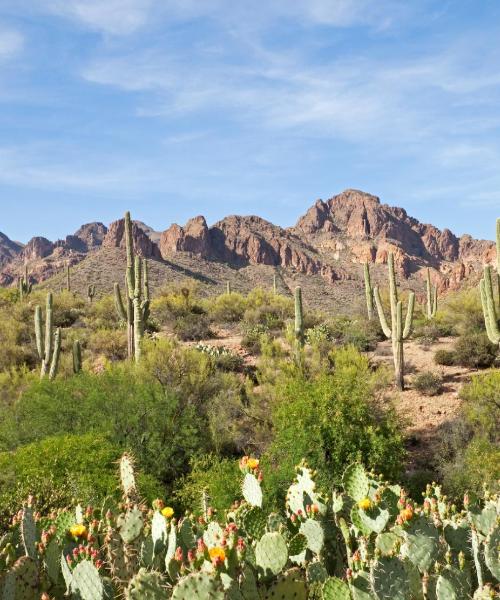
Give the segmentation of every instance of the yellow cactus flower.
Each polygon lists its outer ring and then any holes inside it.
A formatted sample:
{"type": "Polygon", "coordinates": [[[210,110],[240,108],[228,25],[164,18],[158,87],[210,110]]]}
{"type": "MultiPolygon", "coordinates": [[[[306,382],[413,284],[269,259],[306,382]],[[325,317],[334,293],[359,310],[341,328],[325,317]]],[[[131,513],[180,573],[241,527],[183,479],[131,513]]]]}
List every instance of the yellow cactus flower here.
{"type": "Polygon", "coordinates": [[[174,513],[174,509],[170,507],[167,506],[161,510],[161,514],[165,517],[167,518],[171,518],[172,517],[174,513]]]}
{"type": "Polygon", "coordinates": [[[372,503],[370,499],[368,498],[364,498],[358,502],[358,507],[361,509],[365,510],[365,511],[370,509],[372,507],[372,503]]]}
{"type": "Polygon", "coordinates": [[[259,459],[253,458],[249,458],[247,462],[247,466],[252,470],[254,470],[258,468],[260,463],[259,459]]]}
{"type": "Polygon", "coordinates": [[[213,563],[219,563],[219,564],[225,561],[226,555],[224,549],[221,547],[214,547],[209,549],[209,556],[213,563]]]}
{"type": "Polygon", "coordinates": [[[406,508],[400,511],[400,519],[402,522],[406,522],[412,519],[414,514],[413,510],[410,505],[406,507],[406,508]]]}
{"type": "Polygon", "coordinates": [[[87,528],[82,524],[76,524],[72,526],[71,526],[69,530],[70,534],[74,537],[79,538],[84,538],[87,534],[87,528]]]}

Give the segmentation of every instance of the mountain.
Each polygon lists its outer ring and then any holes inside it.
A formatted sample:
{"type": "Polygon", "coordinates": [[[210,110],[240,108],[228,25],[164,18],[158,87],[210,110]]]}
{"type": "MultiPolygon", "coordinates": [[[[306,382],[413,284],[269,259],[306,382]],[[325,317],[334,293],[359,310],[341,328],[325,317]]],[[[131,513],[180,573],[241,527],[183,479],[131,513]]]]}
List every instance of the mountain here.
{"type": "MultiPolygon", "coordinates": [[[[150,260],[150,272],[152,288],[189,277],[198,280],[202,293],[210,294],[230,280],[234,289],[248,290],[256,285],[271,286],[273,274],[278,274],[278,283],[283,292],[289,292],[299,283],[304,289],[304,296],[319,307],[331,307],[333,301],[341,308],[351,308],[362,301],[362,262],[372,262],[373,280],[385,283],[386,273],[384,268],[389,252],[393,251],[403,286],[422,291],[426,267],[432,268],[432,276],[441,290],[455,289],[467,281],[476,281],[484,263],[493,262],[495,255],[494,243],[465,235],[459,238],[447,229],[442,230],[409,216],[404,209],[383,204],[378,197],[350,188],[326,201],[318,200],[292,227],[282,228],[256,216],[228,216],[209,227],[203,216],[194,217],[183,226],[174,223],[161,233],[138,221],[132,225],[135,253],[150,260]]],[[[63,285],[62,271],[67,263],[74,265],[72,280],[75,289],[84,290],[89,283],[97,283],[101,292],[111,290],[113,282],[122,280],[124,271],[124,222],[122,218],[106,228],[101,222],[86,224],[73,234],[55,242],[39,237],[33,237],[24,248],[0,235],[0,283],[7,285],[14,281],[27,261],[34,280],[56,286],[63,285]]]]}

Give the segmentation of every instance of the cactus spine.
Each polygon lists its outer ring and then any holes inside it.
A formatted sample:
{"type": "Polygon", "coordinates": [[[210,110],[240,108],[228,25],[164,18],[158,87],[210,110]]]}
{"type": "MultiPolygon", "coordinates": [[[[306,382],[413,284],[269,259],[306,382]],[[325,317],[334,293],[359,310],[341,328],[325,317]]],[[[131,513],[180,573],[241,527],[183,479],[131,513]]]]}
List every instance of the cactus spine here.
{"type": "Polygon", "coordinates": [[[427,306],[426,304],[427,318],[429,320],[434,318],[437,312],[438,295],[437,286],[431,284],[430,270],[431,269],[427,268],[426,273],[426,298],[427,306]]]}
{"type": "Polygon", "coordinates": [[[19,278],[18,282],[19,298],[22,301],[24,297],[30,294],[32,290],[32,283],[29,282],[28,267],[25,263],[25,271],[24,276],[19,278]]]}
{"type": "Polygon", "coordinates": [[[391,252],[388,259],[389,277],[390,305],[391,309],[391,326],[389,326],[383,308],[378,287],[374,287],[374,295],[380,322],[383,331],[387,338],[392,340],[392,344],[395,372],[395,381],[396,385],[400,390],[404,390],[404,353],[403,342],[407,339],[411,332],[414,311],[415,299],[415,293],[410,291],[407,312],[405,322],[403,328],[403,312],[401,300],[398,300],[398,295],[394,263],[394,257],[391,252]]]}
{"type": "Polygon", "coordinates": [[[80,373],[82,368],[82,364],[81,345],[79,340],[75,340],[73,344],[73,371],[75,374],[80,373]]]}
{"type": "Polygon", "coordinates": [[[47,295],[45,325],[45,333],[43,333],[43,326],[42,311],[40,306],[36,306],[35,311],[35,333],[37,350],[41,363],[41,379],[48,373],[51,380],[56,376],[58,367],[61,345],[61,334],[60,327],[53,333],[53,297],[50,291],[47,295]]]}
{"type": "Polygon", "coordinates": [[[364,276],[365,292],[368,318],[371,322],[374,312],[374,299],[369,266],[369,262],[365,262],[364,267],[364,276]]]}
{"type": "Polygon", "coordinates": [[[134,357],[136,362],[140,360],[141,350],[141,342],[144,332],[144,325],[148,318],[150,301],[148,269],[147,261],[143,258],[142,263],[138,256],[134,256],[133,248],[132,225],[130,214],[127,210],[125,214],[125,230],[127,265],[125,280],[125,288],[127,292],[125,307],[122,299],[119,285],[115,282],[114,287],[116,308],[120,318],[127,322],[128,354],[129,358],[134,357]]]}
{"type": "Polygon", "coordinates": [[[499,322],[500,316],[500,217],[496,224],[496,240],[497,262],[497,269],[496,278],[492,273],[491,266],[484,266],[484,276],[480,283],[480,292],[484,317],[486,330],[488,337],[492,343],[500,345],[500,326],[499,322]],[[493,280],[496,279],[498,302],[498,306],[495,302],[493,280]]]}

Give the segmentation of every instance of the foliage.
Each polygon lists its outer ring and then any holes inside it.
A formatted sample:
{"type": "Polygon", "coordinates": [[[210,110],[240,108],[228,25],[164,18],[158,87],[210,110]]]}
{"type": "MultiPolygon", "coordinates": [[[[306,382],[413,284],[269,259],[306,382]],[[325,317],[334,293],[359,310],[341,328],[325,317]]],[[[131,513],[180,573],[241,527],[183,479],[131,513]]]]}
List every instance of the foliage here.
{"type": "Polygon", "coordinates": [[[454,366],[457,362],[457,358],[455,352],[450,350],[444,349],[440,349],[435,352],[434,356],[434,360],[435,364],[445,366],[454,366]]]}
{"type": "Polygon", "coordinates": [[[87,344],[87,349],[96,356],[102,356],[111,361],[124,360],[127,356],[127,337],[124,329],[111,329],[102,327],[94,330],[90,333],[87,344]]]}
{"type": "Polygon", "coordinates": [[[247,303],[243,295],[235,292],[231,292],[222,294],[210,299],[207,303],[207,312],[212,321],[219,323],[228,323],[240,321],[243,317],[247,303]]]}
{"type": "Polygon", "coordinates": [[[212,338],[214,334],[210,326],[210,322],[207,316],[190,313],[176,319],[173,326],[173,330],[180,340],[185,341],[199,341],[199,340],[212,338]]]}
{"type": "Polygon", "coordinates": [[[441,394],[443,389],[443,384],[442,377],[438,374],[430,371],[426,371],[418,374],[413,380],[413,385],[414,389],[427,396],[433,396],[441,394]]]}
{"type": "Polygon", "coordinates": [[[439,315],[438,321],[442,323],[450,329],[454,335],[462,335],[484,331],[484,320],[480,296],[476,288],[472,288],[450,294],[443,300],[439,315]]]}
{"type": "Polygon", "coordinates": [[[456,364],[470,368],[487,368],[491,366],[495,360],[497,354],[498,348],[490,342],[485,333],[469,333],[459,337],[455,344],[454,349],[456,360],[456,364]]]}

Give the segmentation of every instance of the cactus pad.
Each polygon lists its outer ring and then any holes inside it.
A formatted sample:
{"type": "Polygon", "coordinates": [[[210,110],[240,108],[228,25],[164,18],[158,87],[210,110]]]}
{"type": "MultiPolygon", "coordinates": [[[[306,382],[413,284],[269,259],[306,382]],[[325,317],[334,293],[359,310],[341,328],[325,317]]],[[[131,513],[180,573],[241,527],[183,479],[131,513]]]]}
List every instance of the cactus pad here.
{"type": "Polygon", "coordinates": [[[485,561],[488,568],[495,578],[500,581],[500,525],[497,526],[490,535],[487,540],[485,546],[485,561]]]}
{"type": "Polygon", "coordinates": [[[276,575],[280,573],[287,563],[288,557],[288,552],[285,540],[281,534],[275,532],[265,534],[259,541],[255,548],[256,563],[259,568],[262,569],[265,575],[276,575]]]}
{"type": "Polygon", "coordinates": [[[382,557],[373,565],[371,575],[373,589],[379,600],[409,600],[411,597],[409,588],[410,582],[408,574],[404,564],[398,557],[382,557]]]}
{"type": "Polygon", "coordinates": [[[437,557],[439,549],[439,533],[435,526],[424,516],[419,516],[411,521],[408,528],[405,532],[405,543],[403,548],[403,552],[414,565],[422,572],[427,572],[437,557]]]}
{"type": "Polygon", "coordinates": [[[373,596],[371,591],[370,578],[369,573],[363,571],[359,571],[350,581],[350,587],[352,596],[354,600],[373,600],[373,596]]]}
{"type": "Polygon", "coordinates": [[[446,567],[439,576],[436,587],[436,594],[437,600],[467,600],[470,596],[470,581],[465,571],[461,571],[453,567],[446,567]]]}
{"type": "Polygon", "coordinates": [[[307,580],[309,584],[316,583],[320,582],[321,583],[325,582],[328,578],[328,573],[325,567],[321,561],[315,561],[311,562],[307,565],[306,574],[307,580]]]}
{"type": "Polygon", "coordinates": [[[266,515],[262,509],[256,506],[255,506],[246,511],[242,520],[243,527],[248,535],[255,539],[260,539],[266,531],[267,519],[266,515]]]}
{"type": "Polygon", "coordinates": [[[395,551],[400,539],[395,533],[391,532],[386,532],[378,535],[375,542],[377,549],[385,556],[393,554],[395,551]]]}
{"type": "Polygon", "coordinates": [[[123,491],[125,496],[129,498],[133,496],[136,492],[136,483],[135,476],[133,458],[128,454],[126,453],[121,456],[119,467],[120,465],[120,478],[123,491]]]}
{"type": "Polygon", "coordinates": [[[160,573],[148,571],[144,569],[140,569],[136,576],[131,580],[126,591],[126,600],[163,600],[166,596],[166,591],[163,585],[163,579],[160,573]]]}
{"type": "Polygon", "coordinates": [[[335,577],[330,577],[324,582],[322,590],[322,596],[323,600],[351,600],[350,590],[347,584],[341,580],[335,577]]]}
{"type": "Polygon", "coordinates": [[[307,600],[307,592],[306,585],[298,569],[292,569],[283,575],[274,583],[271,586],[263,596],[263,600],[307,600]]]}
{"type": "Polygon", "coordinates": [[[21,535],[24,551],[26,555],[35,560],[37,556],[36,544],[37,540],[37,529],[33,514],[33,509],[30,507],[24,507],[21,523],[21,535]]]}
{"type": "Polygon", "coordinates": [[[312,472],[307,467],[303,466],[298,469],[296,477],[296,481],[291,485],[287,493],[286,503],[289,513],[294,514],[301,512],[306,515],[306,505],[316,505],[321,515],[326,513],[326,506],[321,500],[320,496],[316,493],[316,485],[312,478],[312,472]]]}
{"type": "Polygon", "coordinates": [[[385,529],[390,517],[389,511],[385,509],[376,506],[367,510],[359,508],[357,513],[359,517],[359,519],[363,524],[364,529],[377,533],[381,533],[385,529]]]}
{"type": "Polygon", "coordinates": [[[171,597],[172,600],[224,600],[225,593],[221,584],[216,579],[205,573],[195,573],[187,576],[180,580],[174,588],[171,597]]]}
{"type": "Polygon", "coordinates": [[[119,516],[117,523],[120,534],[124,542],[128,544],[132,542],[139,537],[143,529],[143,518],[142,513],[139,508],[134,508],[129,510],[124,514],[119,516]]]}
{"type": "Polygon", "coordinates": [[[369,480],[363,466],[359,464],[353,464],[348,467],[344,473],[343,478],[343,484],[346,492],[354,501],[359,502],[368,496],[369,492],[369,480]]]}
{"type": "Polygon", "coordinates": [[[104,586],[98,571],[92,562],[88,560],[85,560],[77,564],[73,572],[73,577],[72,590],[78,592],[79,597],[83,600],[100,600],[104,598],[104,586]]]}
{"type": "Polygon", "coordinates": [[[487,536],[493,529],[497,520],[497,511],[496,506],[492,503],[488,503],[483,509],[475,506],[470,508],[469,511],[473,525],[483,534],[487,536]]]}
{"type": "Polygon", "coordinates": [[[320,554],[324,543],[324,533],[323,528],[320,522],[312,519],[308,519],[301,524],[300,529],[300,533],[306,537],[307,541],[307,546],[314,554],[320,554]]]}
{"type": "Polygon", "coordinates": [[[167,539],[168,535],[167,530],[167,523],[165,518],[159,511],[155,511],[152,519],[151,526],[151,535],[154,547],[155,554],[160,553],[166,544],[167,539]]]}
{"type": "Polygon", "coordinates": [[[244,479],[242,487],[242,492],[243,496],[248,503],[253,506],[262,507],[262,502],[263,498],[262,491],[260,484],[255,475],[250,473],[246,473],[244,479]]]}
{"type": "Polygon", "coordinates": [[[308,546],[308,541],[306,536],[302,533],[299,533],[292,537],[289,543],[289,555],[292,557],[302,554],[306,550],[308,546]]]}
{"type": "Polygon", "coordinates": [[[38,568],[36,562],[27,555],[18,559],[8,573],[4,581],[3,600],[37,600],[39,597],[39,583],[38,568]]]}
{"type": "Polygon", "coordinates": [[[221,527],[217,522],[213,521],[208,524],[208,526],[203,535],[203,539],[207,547],[210,548],[220,546],[221,541],[223,538],[223,531],[221,527]]]}

